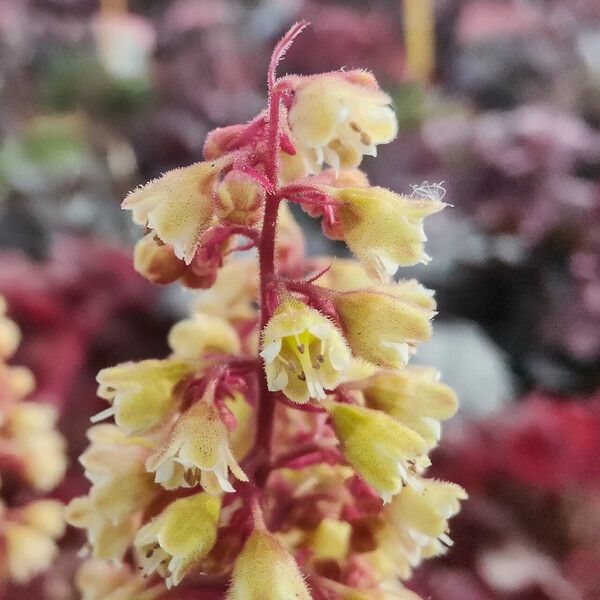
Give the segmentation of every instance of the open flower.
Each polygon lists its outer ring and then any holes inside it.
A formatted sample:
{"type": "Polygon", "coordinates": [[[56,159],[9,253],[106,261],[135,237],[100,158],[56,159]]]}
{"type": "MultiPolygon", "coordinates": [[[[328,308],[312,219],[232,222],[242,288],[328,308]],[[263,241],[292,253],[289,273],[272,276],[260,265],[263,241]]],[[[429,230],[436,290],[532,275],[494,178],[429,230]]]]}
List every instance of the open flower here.
{"type": "Polygon", "coordinates": [[[178,499],[170,503],[162,513],[140,529],[135,538],[135,545],[139,551],[138,561],[145,576],[156,571],[165,579],[168,587],[175,585],[207,555],[215,544],[221,503],[219,498],[202,492],[191,496],[178,499]]]}
{"type": "Polygon", "coordinates": [[[439,372],[433,368],[419,367],[410,367],[400,371],[380,371],[362,382],[362,388],[367,406],[384,411],[418,433],[433,447],[439,442],[441,428],[440,421],[451,418],[457,412],[458,402],[456,395],[452,389],[439,381],[439,372]]]}
{"type": "Polygon", "coordinates": [[[117,425],[128,433],[145,431],[161,423],[177,409],[179,402],[174,388],[194,368],[189,362],[173,359],[159,360],[151,359],[138,362],[129,362],[101,370],[97,375],[98,387],[97,395],[110,402],[112,406],[94,417],[93,421],[98,421],[114,414],[117,425]]]}
{"type": "MultiPolygon", "coordinates": [[[[397,368],[403,367],[408,361],[415,344],[428,340],[431,335],[431,319],[435,314],[430,305],[426,306],[414,299],[416,291],[411,288],[407,294],[397,285],[391,285],[332,294],[332,298],[349,345],[355,355],[379,366],[397,368]]],[[[424,294],[426,289],[421,287],[424,294]]]]}
{"type": "Polygon", "coordinates": [[[311,600],[311,596],[296,562],[275,537],[267,531],[258,528],[251,535],[246,542],[235,563],[233,573],[231,586],[227,596],[227,600],[280,600],[284,599],[305,600],[311,600]]]}
{"type": "Polygon", "coordinates": [[[353,71],[328,73],[306,77],[291,76],[284,79],[295,90],[294,100],[289,112],[289,124],[296,147],[303,155],[312,172],[318,172],[325,162],[335,169],[352,169],[359,165],[364,155],[376,156],[376,145],[390,142],[397,136],[397,121],[394,112],[390,107],[391,98],[380,89],[373,75],[364,71],[353,71]]]}
{"type": "Polygon", "coordinates": [[[96,512],[115,524],[144,509],[156,496],[158,491],[153,482],[152,477],[145,469],[145,461],[149,453],[149,442],[142,438],[127,436],[114,425],[105,424],[92,427],[87,433],[91,443],[80,457],[79,461],[85,469],[85,475],[92,483],[89,495],[96,512]]]}
{"type": "Polygon", "coordinates": [[[430,464],[426,454],[428,447],[424,439],[412,430],[384,413],[379,411],[355,405],[327,402],[325,406],[331,416],[335,432],[341,444],[344,456],[362,478],[377,491],[386,503],[407,484],[419,487],[419,482],[415,476],[418,471],[430,464]]]}
{"type": "Polygon", "coordinates": [[[73,498],[66,509],[65,517],[69,524],[86,530],[88,543],[92,550],[92,556],[97,559],[121,559],[133,541],[136,532],[140,523],[140,515],[134,514],[117,523],[98,512],[94,502],[87,496],[73,498]]]}
{"type": "Polygon", "coordinates": [[[431,479],[419,479],[419,490],[408,487],[395,497],[390,504],[385,507],[382,515],[383,525],[375,535],[379,548],[373,552],[369,558],[384,579],[395,580],[398,575],[403,579],[410,577],[412,570],[424,559],[444,554],[453,543],[448,534],[448,520],[460,511],[460,501],[468,498],[465,490],[457,484],[431,479]]]}
{"type": "Polygon", "coordinates": [[[67,507],[66,518],[70,524],[87,530],[88,541],[92,549],[93,558],[104,559],[120,559],[132,541],[141,519],[141,514],[154,499],[159,490],[153,483],[151,475],[146,472],[144,463],[149,453],[150,442],[146,439],[127,436],[114,425],[103,424],[92,427],[87,433],[91,443],[80,458],[87,477],[92,483],[89,495],[73,499],[67,507]]]}
{"type": "Polygon", "coordinates": [[[185,411],[178,419],[164,444],[152,453],[146,462],[146,469],[151,472],[155,472],[155,481],[168,489],[179,487],[190,487],[200,483],[206,491],[212,494],[218,494],[223,491],[232,493],[234,489],[228,479],[228,469],[239,481],[248,481],[247,477],[238,464],[231,449],[229,433],[214,402],[215,382],[210,382],[202,398],[185,411]]]}
{"type": "Polygon", "coordinates": [[[306,403],[311,398],[321,400],[325,399],[325,389],[331,390],[337,386],[343,372],[350,363],[350,352],[342,335],[333,323],[316,310],[295,299],[286,299],[279,305],[263,331],[261,356],[265,362],[265,368],[269,390],[274,391],[282,391],[290,399],[299,403],[306,403]]]}
{"type": "Polygon", "coordinates": [[[331,187],[327,192],[341,202],[340,206],[335,206],[335,214],[340,223],[340,230],[344,239],[353,253],[364,265],[370,275],[375,279],[382,281],[395,274],[399,266],[405,266],[429,262],[430,258],[424,251],[424,243],[426,239],[423,227],[424,218],[442,210],[446,205],[435,197],[411,197],[397,194],[385,188],[379,187],[349,187],[340,189],[331,187]]]}
{"type": "Polygon", "coordinates": [[[200,241],[200,237],[209,227],[214,216],[213,195],[221,170],[226,166],[225,160],[211,162],[200,162],[187,167],[171,170],[160,177],[131,192],[122,203],[122,208],[133,211],[133,221],[152,230],[164,244],[171,245],[176,257],[190,265],[200,241]]]}

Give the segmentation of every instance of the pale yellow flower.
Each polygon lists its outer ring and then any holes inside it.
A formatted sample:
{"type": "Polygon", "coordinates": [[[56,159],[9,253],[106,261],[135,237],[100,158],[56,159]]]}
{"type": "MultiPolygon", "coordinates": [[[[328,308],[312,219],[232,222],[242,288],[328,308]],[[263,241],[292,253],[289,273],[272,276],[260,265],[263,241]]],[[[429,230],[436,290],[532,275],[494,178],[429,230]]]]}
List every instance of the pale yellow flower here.
{"type": "Polygon", "coordinates": [[[76,576],[77,587],[81,594],[82,600],[155,600],[165,592],[164,584],[160,584],[149,587],[146,579],[141,575],[135,572],[127,565],[118,566],[109,561],[87,560],[78,570],[76,576]]]}
{"type": "Polygon", "coordinates": [[[89,492],[89,496],[97,513],[115,524],[144,509],[156,496],[159,490],[154,486],[152,475],[145,470],[145,461],[149,454],[148,442],[140,438],[128,437],[114,425],[99,425],[89,429],[87,434],[92,443],[80,456],[79,461],[85,469],[85,475],[93,484],[89,492]]]}
{"type": "Polygon", "coordinates": [[[143,574],[148,575],[156,571],[165,579],[168,587],[178,584],[210,551],[215,544],[221,503],[220,499],[205,493],[199,493],[192,496],[178,499],[170,503],[162,513],[140,529],[135,538],[135,546],[139,549],[138,558],[143,574]]]}
{"type": "Polygon", "coordinates": [[[137,362],[129,362],[101,370],[97,375],[98,387],[97,395],[111,403],[111,407],[95,416],[91,421],[95,422],[114,415],[116,424],[127,433],[132,433],[146,431],[162,423],[177,410],[180,401],[174,390],[180,381],[194,370],[194,365],[187,361],[175,359],[162,360],[150,359],[137,362]]]}
{"type": "Polygon", "coordinates": [[[182,168],[172,170],[131,192],[122,203],[123,208],[132,211],[134,222],[152,229],[163,243],[171,245],[176,256],[187,264],[191,264],[202,234],[210,227],[214,214],[213,196],[220,172],[227,165],[225,160],[218,160],[211,162],[201,162],[182,168]]]}
{"type": "Polygon", "coordinates": [[[394,285],[376,288],[356,290],[334,294],[333,300],[348,343],[355,355],[379,366],[397,368],[403,367],[408,361],[415,345],[430,338],[432,330],[430,322],[435,313],[432,309],[414,301],[411,295],[406,296],[394,285]]]}
{"type": "Polygon", "coordinates": [[[306,77],[293,76],[286,78],[295,92],[294,101],[289,113],[289,124],[297,152],[303,157],[309,172],[318,172],[325,162],[335,169],[353,169],[359,165],[364,155],[377,156],[377,145],[390,142],[397,136],[397,121],[394,111],[390,108],[391,98],[380,89],[375,79],[370,73],[362,71],[342,71],[306,77]]]}
{"type": "Polygon", "coordinates": [[[92,556],[97,559],[122,559],[132,542],[141,522],[141,514],[133,514],[122,521],[115,523],[109,518],[102,515],[88,496],[73,498],[67,507],[65,515],[68,523],[76,527],[86,529],[88,542],[92,550],[92,556]]]}
{"type": "Polygon", "coordinates": [[[342,235],[353,254],[361,261],[372,278],[382,281],[394,275],[398,267],[430,262],[430,258],[424,251],[424,243],[427,239],[423,227],[424,218],[442,210],[446,205],[435,197],[411,197],[397,194],[385,188],[379,187],[351,187],[339,189],[329,187],[328,192],[340,201],[341,205],[336,207],[336,214],[339,218],[342,235]]]}
{"type": "Polygon", "coordinates": [[[433,447],[439,442],[441,427],[440,421],[450,419],[458,410],[458,400],[452,389],[439,381],[439,372],[432,368],[420,367],[410,367],[400,371],[380,371],[364,381],[361,386],[367,406],[384,411],[418,433],[433,447]]]}
{"type": "Polygon", "coordinates": [[[217,316],[204,314],[197,311],[192,317],[178,322],[171,329],[168,336],[168,343],[174,354],[178,358],[193,360],[197,359],[206,354],[238,354],[241,349],[241,343],[238,335],[233,327],[225,320],[217,316]]]}
{"type": "Polygon", "coordinates": [[[325,397],[325,390],[332,390],[337,386],[344,371],[350,363],[350,352],[342,335],[333,323],[316,310],[295,299],[285,299],[279,306],[263,331],[261,356],[265,362],[265,368],[269,390],[274,391],[281,391],[290,399],[299,403],[306,403],[311,398],[322,401],[325,397]]]}
{"type": "Polygon", "coordinates": [[[394,495],[399,493],[405,485],[420,486],[416,473],[430,464],[426,455],[428,446],[424,439],[415,432],[383,412],[355,405],[327,402],[325,406],[331,416],[334,429],[342,448],[345,458],[361,477],[378,492],[385,502],[389,502],[394,495]]]}
{"type": "Polygon", "coordinates": [[[310,536],[308,544],[312,552],[312,558],[315,560],[333,560],[340,561],[346,558],[350,548],[350,541],[352,533],[352,527],[350,523],[329,517],[325,517],[319,524],[310,536]]]}
{"type": "Polygon", "coordinates": [[[456,484],[430,479],[420,479],[418,489],[408,487],[401,491],[383,511],[383,525],[375,535],[379,547],[369,557],[370,562],[374,565],[384,579],[395,580],[398,576],[405,580],[411,576],[413,568],[419,565],[424,559],[444,554],[453,543],[448,534],[448,520],[460,511],[460,501],[468,498],[465,490],[456,484]]]}
{"type": "Polygon", "coordinates": [[[305,600],[311,600],[311,596],[296,562],[273,535],[265,530],[257,529],[251,535],[246,542],[235,563],[233,573],[231,586],[227,595],[227,600],[280,600],[284,599],[305,600]]]}
{"type": "Polygon", "coordinates": [[[233,324],[252,319],[256,317],[256,309],[253,305],[257,297],[258,268],[255,260],[232,260],[224,265],[220,270],[215,283],[210,289],[198,293],[194,306],[196,311],[219,317],[233,324]]]}
{"type": "Polygon", "coordinates": [[[215,382],[209,384],[203,398],[196,402],[180,416],[164,444],[155,450],[146,461],[146,470],[155,473],[155,481],[168,489],[179,487],[190,487],[200,483],[206,491],[212,494],[235,491],[228,478],[229,469],[239,481],[248,481],[247,477],[238,464],[231,449],[229,433],[214,402],[215,382]]]}

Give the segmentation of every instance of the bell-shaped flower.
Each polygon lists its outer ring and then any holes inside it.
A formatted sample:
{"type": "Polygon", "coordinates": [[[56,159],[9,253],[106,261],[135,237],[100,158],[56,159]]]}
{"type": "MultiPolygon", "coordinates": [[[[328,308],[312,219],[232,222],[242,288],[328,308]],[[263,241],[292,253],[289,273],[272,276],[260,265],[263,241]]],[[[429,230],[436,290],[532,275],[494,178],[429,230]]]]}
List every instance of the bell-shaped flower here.
{"type": "Polygon", "coordinates": [[[76,584],[83,600],[155,600],[166,592],[163,584],[149,586],[146,578],[136,572],[128,565],[116,565],[112,562],[91,559],[82,564],[76,575],[76,584]]]}
{"type": "Polygon", "coordinates": [[[200,241],[200,237],[210,226],[214,216],[213,196],[219,176],[227,161],[223,159],[210,162],[201,162],[182,168],[172,170],[131,192],[122,203],[122,208],[132,211],[134,222],[151,229],[164,244],[171,245],[176,257],[190,265],[200,241]]]}
{"type": "Polygon", "coordinates": [[[123,363],[100,371],[97,376],[98,384],[98,396],[110,402],[112,406],[94,417],[93,422],[98,421],[113,415],[118,426],[126,432],[131,433],[146,431],[162,423],[178,409],[179,399],[175,388],[182,379],[193,371],[194,367],[187,361],[175,359],[156,360],[150,359],[137,362],[123,363]]]}
{"type": "Polygon", "coordinates": [[[420,367],[409,367],[400,371],[379,371],[360,384],[367,406],[383,411],[420,434],[432,448],[439,442],[441,427],[440,421],[446,420],[454,416],[458,408],[458,401],[453,389],[439,381],[439,372],[432,368],[420,367]]]}
{"type": "Polygon", "coordinates": [[[178,358],[193,360],[208,354],[238,354],[241,350],[241,343],[238,335],[234,328],[225,320],[219,317],[196,312],[192,317],[180,321],[171,328],[168,337],[168,342],[174,354],[178,358]]]}
{"type": "Polygon", "coordinates": [[[200,561],[208,555],[216,541],[221,502],[220,498],[202,492],[194,495],[174,500],[156,517],[140,529],[135,538],[135,545],[138,550],[138,560],[143,574],[147,576],[154,572],[166,579],[167,587],[179,584],[184,576],[196,567],[200,561]]]}
{"type": "Polygon", "coordinates": [[[328,187],[328,193],[340,201],[341,205],[335,207],[335,214],[340,223],[340,230],[344,239],[352,252],[364,265],[371,277],[380,281],[393,276],[399,267],[429,262],[430,258],[424,252],[425,235],[423,225],[424,218],[442,210],[446,205],[435,197],[411,197],[397,194],[385,188],[379,187],[349,187],[340,189],[328,187]]]}
{"type": "Polygon", "coordinates": [[[425,440],[411,429],[382,412],[360,406],[327,401],[325,407],[331,416],[333,427],[340,443],[345,458],[361,477],[378,492],[385,502],[389,502],[394,495],[399,493],[406,484],[418,487],[417,472],[430,464],[427,456],[428,446],[425,440]]]}
{"type": "Polygon", "coordinates": [[[132,515],[145,509],[156,496],[159,490],[155,486],[151,475],[145,469],[145,461],[149,455],[151,444],[147,439],[127,436],[115,426],[106,424],[94,426],[87,431],[91,444],[78,459],[85,470],[85,476],[93,483],[88,495],[97,513],[116,524],[132,515]]]}
{"type": "Polygon", "coordinates": [[[293,298],[289,298],[282,301],[265,327],[262,336],[262,350],[260,354],[264,360],[268,386],[271,391],[281,391],[294,402],[305,403],[311,398],[322,401],[325,397],[325,390],[333,390],[340,381],[342,374],[349,364],[351,358],[350,351],[342,335],[335,325],[318,311],[293,298]]]}
{"type": "Polygon", "coordinates": [[[410,578],[413,568],[419,565],[424,559],[444,554],[453,542],[448,535],[449,529],[448,520],[460,511],[460,501],[468,498],[465,490],[457,484],[431,479],[419,479],[419,489],[408,487],[395,497],[390,504],[385,507],[382,515],[383,523],[375,536],[379,547],[370,558],[384,579],[394,580],[399,576],[403,579],[410,578]]]}
{"type": "Polygon", "coordinates": [[[355,355],[370,362],[383,367],[398,368],[403,367],[408,361],[415,344],[428,340],[432,334],[431,320],[435,313],[430,307],[425,307],[413,301],[412,297],[404,295],[396,286],[392,285],[369,289],[364,289],[332,294],[332,299],[349,345],[355,355]]]}
{"type": "Polygon", "coordinates": [[[174,489],[178,487],[191,487],[200,483],[209,494],[235,491],[228,478],[229,469],[239,481],[248,481],[247,477],[238,464],[231,449],[229,432],[214,401],[216,382],[210,382],[202,398],[196,402],[179,417],[164,443],[153,452],[146,461],[146,470],[155,473],[155,481],[167,489],[174,489]]]}
{"type": "Polygon", "coordinates": [[[391,142],[397,136],[397,122],[395,114],[390,106],[391,98],[380,89],[374,77],[368,72],[356,70],[327,73],[306,77],[291,76],[284,79],[294,90],[294,99],[289,112],[288,120],[296,151],[301,153],[311,172],[319,172],[325,162],[335,169],[353,169],[359,165],[364,155],[376,156],[377,145],[391,142]]]}
{"type": "Polygon", "coordinates": [[[99,512],[89,495],[73,498],[66,508],[65,516],[68,523],[73,526],[86,530],[88,543],[92,550],[92,556],[97,559],[122,559],[132,542],[140,524],[140,514],[133,514],[121,521],[116,523],[99,512]]]}
{"type": "Polygon", "coordinates": [[[256,529],[250,536],[246,542],[234,565],[231,585],[227,595],[227,600],[280,600],[284,599],[305,600],[311,600],[311,595],[295,560],[284,548],[274,535],[263,529],[256,529]]]}
{"type": "Polygon", "coordinates": [[[87,536],[94,558],[102,559],[121,558],[132,541],[140,522],[141,515],[160,490],[154,484],[151,475],[146,472],[144,464],[153,442],[145,438],[138,438],[126,435],[114,425],[105,424],[92,427],[87,433],[91,443],[79,459],[85,470],[85,475],[93,483],[88,496],[76,498],[67,506],[66,519],[70,524],[87,530],[87,536]]]}

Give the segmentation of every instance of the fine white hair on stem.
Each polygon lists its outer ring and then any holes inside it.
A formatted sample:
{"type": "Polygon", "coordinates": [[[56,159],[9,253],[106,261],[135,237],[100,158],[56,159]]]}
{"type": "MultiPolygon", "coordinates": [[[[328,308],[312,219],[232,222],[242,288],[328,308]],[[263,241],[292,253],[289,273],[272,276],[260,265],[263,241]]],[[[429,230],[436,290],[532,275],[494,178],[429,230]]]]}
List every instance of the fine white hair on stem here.
{"type": "Polygon", "coordinates": [[[418,185],[411,185],[412,190],[411,194],[411,198],[423,198],[437,201],[441,201],[444,197],[446,193],[446,189],[444,187],[444,181],[437,183],[429,183],[428,181],[424,181],[418,185]]]}

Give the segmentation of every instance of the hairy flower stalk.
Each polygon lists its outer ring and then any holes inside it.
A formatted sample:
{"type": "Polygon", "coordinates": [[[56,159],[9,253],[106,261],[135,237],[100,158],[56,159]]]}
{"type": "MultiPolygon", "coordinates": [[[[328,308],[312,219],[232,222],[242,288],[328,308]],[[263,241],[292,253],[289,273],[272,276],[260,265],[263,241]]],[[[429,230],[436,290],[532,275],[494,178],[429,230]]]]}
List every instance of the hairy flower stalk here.
{"type": "Polygon", "coordinates": [[[98,394],[111,405],[93,420],[114,417],[115,424],[97,425],[90,430],[90,447],[80,459],[92,484],[89,495],[73,500],[66,516],[71,523],[86,530],[93,560],[83,565],[78,579],[84,598],[158,598],[177,585],[185,597],[256,600],[392,598],[416,599],[401,583],[423,559],[439,554],[451,544],[447,522],[466,495],[460,487],[426,478],[430,452],[440,440],[441,422],[456,413],[457,399],[433,369],[406,367],[419,344],[429,338],[436,306],[432,293],[413,280],[394,282],[391,277],[399,267],[429,260],[424,250],[424,219],[444,208],[440,194],[399,194],[370,184],[359,168],[364,155],[376,156],[377,146],[393,140],[398,128],[390,100],[369,72],[351,71],[276,78],[276,66],[306,23],[296,24],[275,48],[268,73],[268,106],[251,123],[216,129],[207,138],[202,162],[170,172],[131,193],[122,204],[147,231],[136,249],[136,269],[155,283],[201,288],[191,315],[174,325],[169,335],[170,356],[103,369],[98,377],[98,394]],[[326,235],[345,241],[358,260],[305,257],[303,234],[288,206],[295,203],[322,222],[326,235]],[[258,261],[234,259],[235,253],[254,247],[258,261]],[[101,561],[122,560],[122,569],[101,561]]]}

